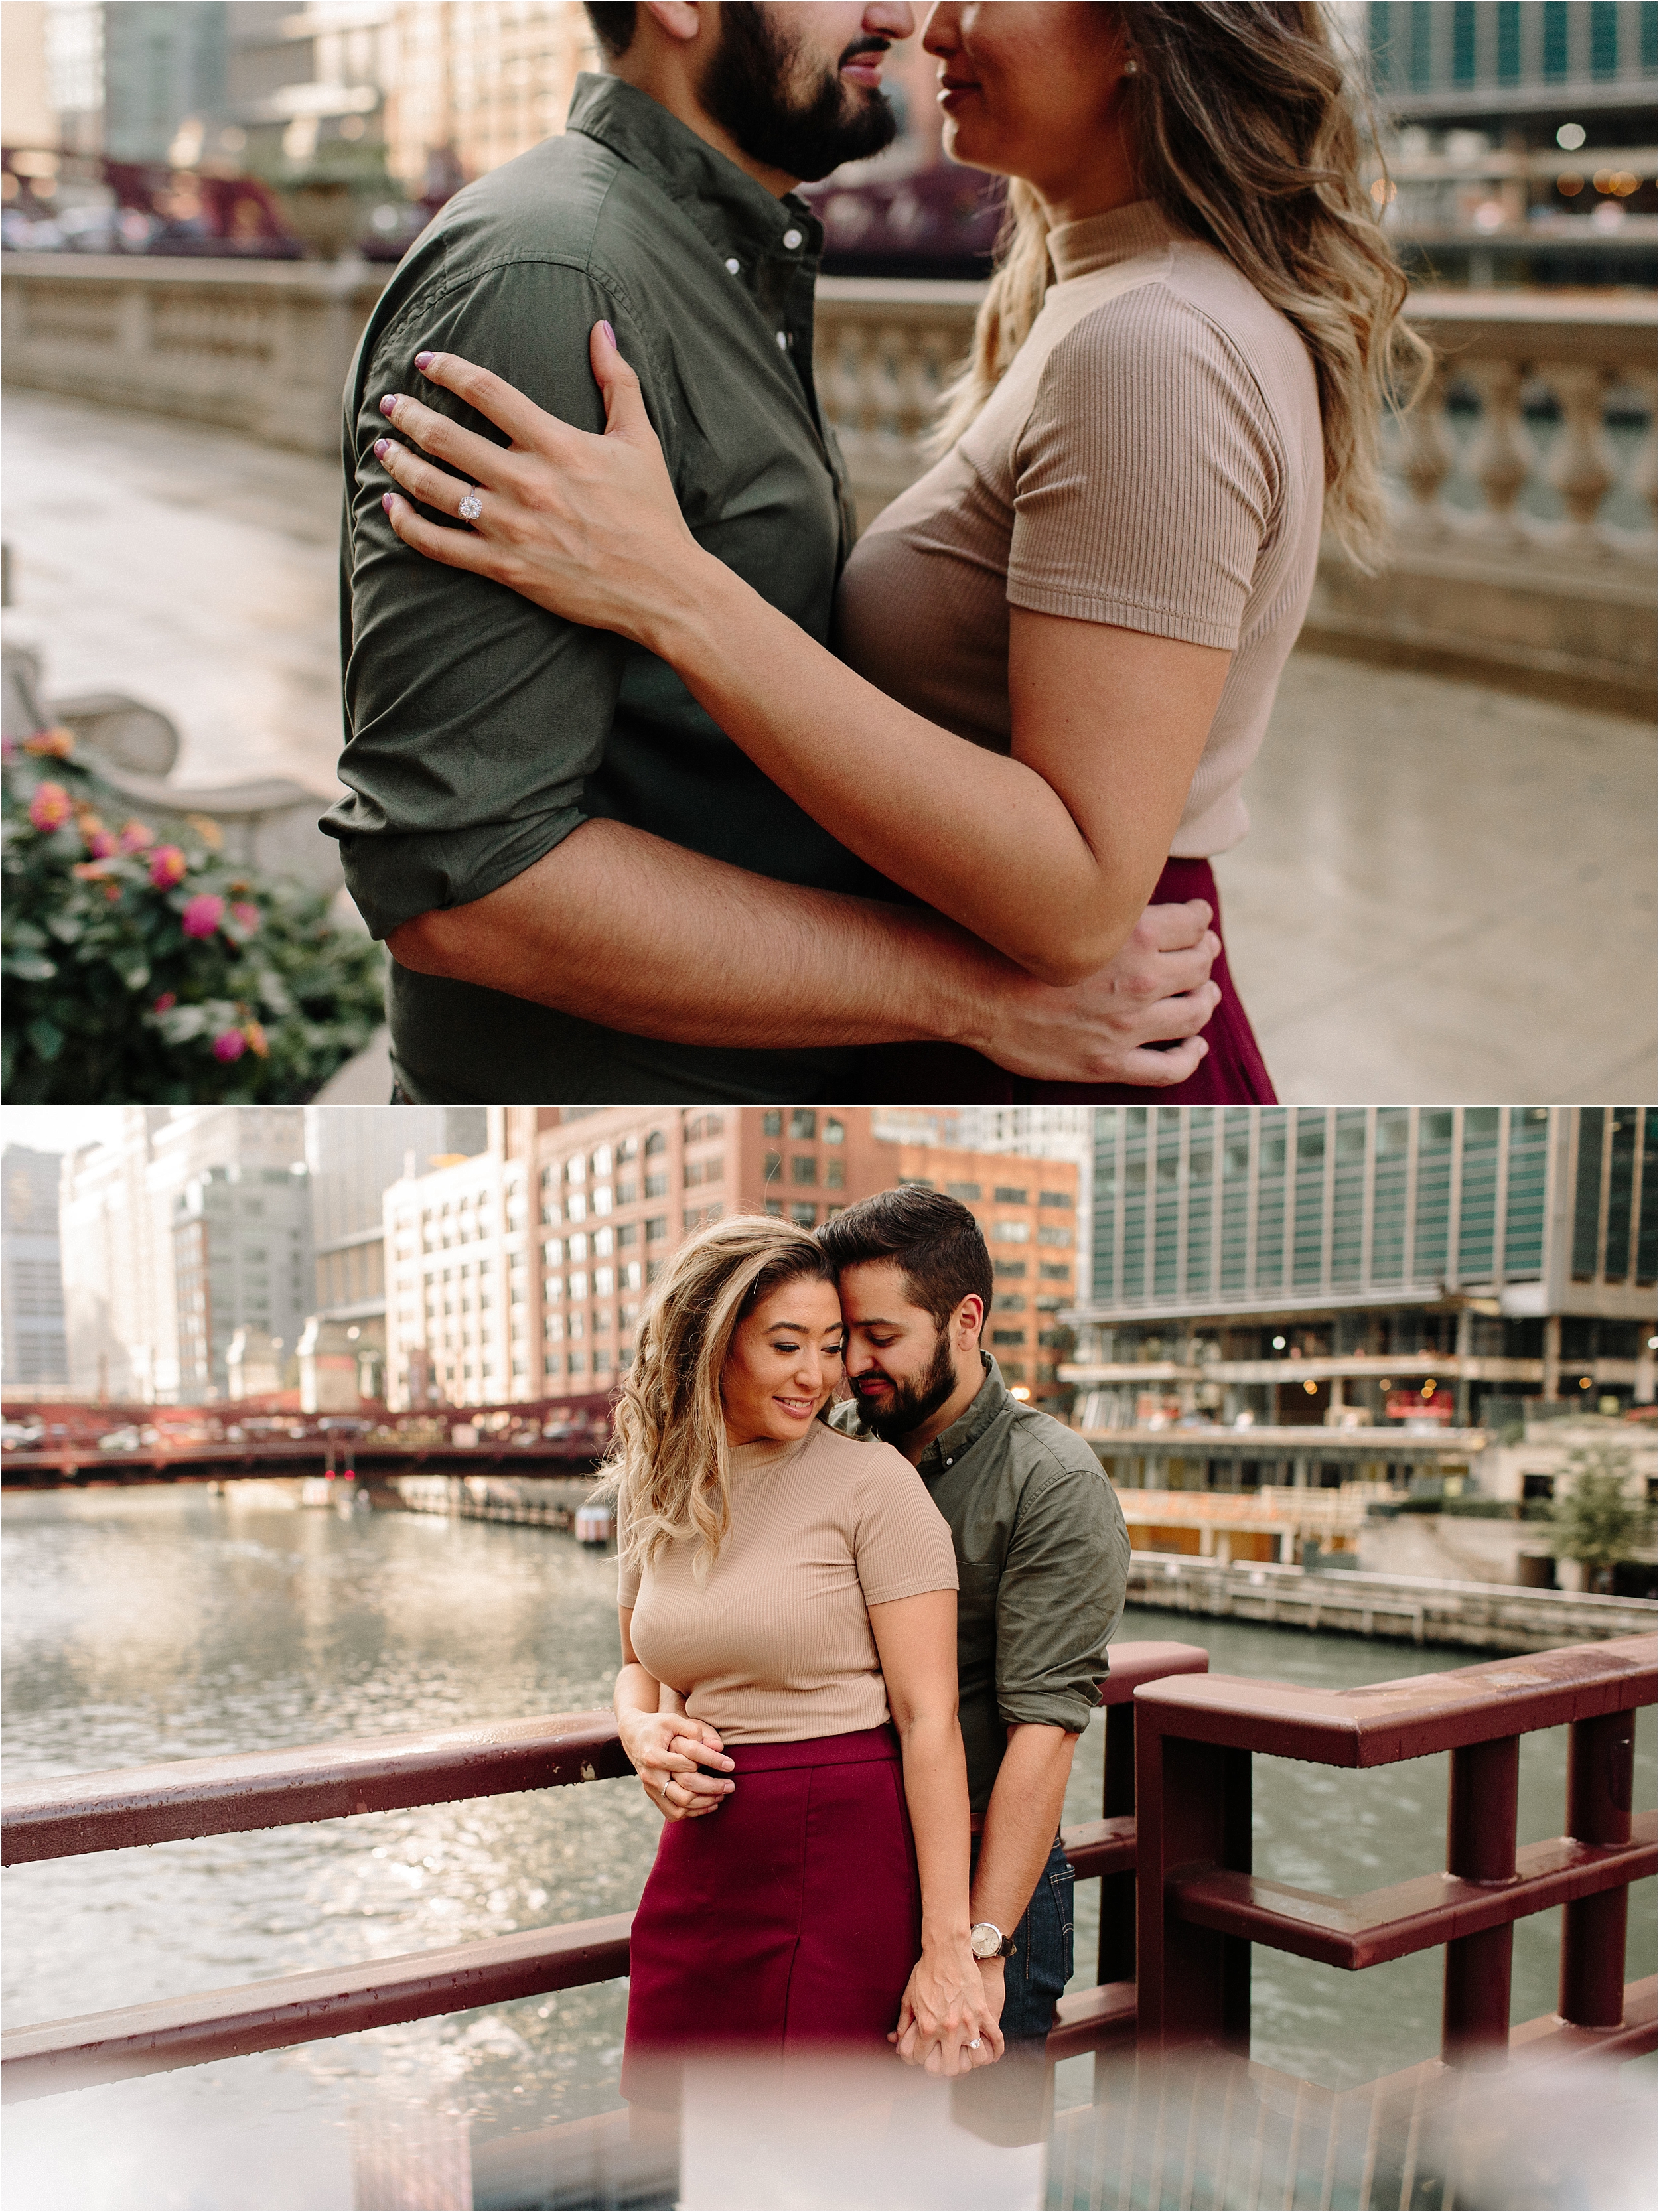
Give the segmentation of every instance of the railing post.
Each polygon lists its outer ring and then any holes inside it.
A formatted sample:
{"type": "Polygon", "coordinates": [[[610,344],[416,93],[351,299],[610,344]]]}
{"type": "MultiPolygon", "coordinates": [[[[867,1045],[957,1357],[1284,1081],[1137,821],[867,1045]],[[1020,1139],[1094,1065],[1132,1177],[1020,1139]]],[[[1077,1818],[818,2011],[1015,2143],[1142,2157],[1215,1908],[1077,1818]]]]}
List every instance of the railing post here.
{"type": "MultiPolygon", "coordinates": [[[[1447,1872],[1468,1881],[1501,1883],[1516,1876],[1519,1736],[1471,1745],[1452,1752],[1449,1807],[1447,1872]]],[[[1513,1923],[1452,1940],[1445,1947],[1443,2056],[1449,2063],[1487,2061],[1507,2053],[1509,2043],[1513,1923]]]]}
{"type": "MultiPolygon", "coordinates": [[[[1626,1937],[1629,1892],[1622,1887],[1570,1902],[1565,1907],[1559,2008],[1563,2020],[1585,2027],[1616,2027],[1623,2024],[1626,1937]]],[[[1634,1747],[1634,1714],[1626,1711],[1573,1724],[1570,1730],[1566,1834],[1590,1844],[1624,1844],[1631,1838],[1634,1747]]]]}
{"type": "MultiPolygon", "coordinates": [[[[1134,1979],[1136,1969],[1136,1873],[1129,1871],[1102,1876],[1099,1886],[1100,1918],[1097,1981],[1100,1984],[1134,1979]]],[[[1108,1708],[1104,1717],[1103,1819],[1133,1814],[1135,1808],[1135,1710],[1132,1700],[1108,1708]]]]}
{"type": "Polygon", "coordinates": [[[1182,1867],[1221,1867],[1248,1873],[1251,1866],[1251,1753],[1247,1750],[1192,1741],[1164,1732],[1153,1713],[1144,1708],[1137,1714],[1136,1785],[1138,1915],[1137,1964],[1137,2040],[1143,2051],[1205,2042],[1248,2058],[1250,2031],[1250,1942],[1184,1923],[1173,1910],[1170,1877],[1182,1867]]]}

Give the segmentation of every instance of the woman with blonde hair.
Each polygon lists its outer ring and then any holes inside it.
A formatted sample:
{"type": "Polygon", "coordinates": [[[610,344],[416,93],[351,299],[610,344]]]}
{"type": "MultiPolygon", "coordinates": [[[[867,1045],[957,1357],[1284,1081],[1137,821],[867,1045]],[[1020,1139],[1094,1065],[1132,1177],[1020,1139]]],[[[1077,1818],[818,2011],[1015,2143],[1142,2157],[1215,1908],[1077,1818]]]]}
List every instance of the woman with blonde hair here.
{"type": "MultiPolygon", "coordinates": [[[[1217,901],[1211,861],[1246,834],[1242,788],[1311,593],[1323,522],[1362,562],[1375,558],[1384,523],[1378,429],[1391,379],[1424,349],[1398,319],[1407,289],[1366,188],[1348,78],[1316,0],[1138,0],[1075,5],[942,0],[927,22],[951,158],[1010,179],[1011,222],[966,371],[948,397],[943,456],[866,531],[841,583],[837,660],[697,544],[682,518],[637,376],[601,323],[590,343],[609,424],[602,439],[571,429],[455,356],[417,356],[421,374],[507,433],[507,449],[401,397],[388,404],[398,428],[477,486],[390,443],[382,457],[400,489],[472,529],[435,524],[393,493],[386,503],[398,536],[428,556],[492,577],[568,619],[617,631],[667,662],[726,734],[806,811],[883,874],[1049,983],[1073,983],[1114,957],[1152,899],[1217,901]]],[[[872,1096],[1105,1101],[1143,1093],[1018,1082],[958,1047],[886,1050],[872,1096]]],[[[1164,1100],[1258,1103],[1274,1094],[1222,953],[1205,1060],[1164,1100]]]]}
{"type": "Polygon", "coordinates": [[[969,1942],[969,1814],[956,1687],[956,1563],[949,1529],[915,1469],[893,1447],[846,1437],[821,1419],[842,1375],[843,1324],[833,1268],[810,1234],[780,1220],[741,1215],[706,1226],[678,1249],[651,1298],[618,1406],[608,1471],[618,1503],[622,1665],[613,1700],[624,1746],[666,1823],[633,1926],[623,2091],[645,2105],[672,2102],[678,2064],[691,2050],[738,2046],[782,2054],[817,2046],[885,2048],[947,2075],[992,2061],[1003,2047],[969,1942]]]}

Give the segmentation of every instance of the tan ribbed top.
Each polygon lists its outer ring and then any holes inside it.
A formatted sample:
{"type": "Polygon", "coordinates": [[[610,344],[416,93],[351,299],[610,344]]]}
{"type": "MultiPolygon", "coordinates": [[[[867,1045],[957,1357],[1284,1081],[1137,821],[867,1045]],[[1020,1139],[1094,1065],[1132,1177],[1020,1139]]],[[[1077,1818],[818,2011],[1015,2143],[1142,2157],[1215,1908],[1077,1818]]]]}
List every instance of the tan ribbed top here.
{"type": "Polygon", "coordinates": [[[684,1695],[689,1713],[712,1724],[726,1741],[792,1741],[878,1727],[890,1716],[867,1607],[957,1585],[951,1533],[913,1466],[889,1444],[850,1437],[816,1421],[802,1442],[740,1445],[731,1451],[731,1528],[716,1564],[702,1581],[694,1577],[690,1542],[663,1548],[641,1578],[624,1561],[619,1580],[619,1606],[633,1609],[630,1634],[636,1656],[655,1678],[684,1695]]]}
{"type": "Polygon", "coordinates": [[[840,591],[841,653],[881,690],[965,738],[1006,753],[1012,739],[1007,674],[1010,605],[1230,649],[1235,656],[1171,850],[1179,856],[1207,857],[1235,845],[1249,825],[1239,785],[1264,736],[1279,672],[1302,623],[1314,580],[1323,497],[1323,447],[1313,363],[1297,332],[1218,252],[1180,235],[1150,202],[1056,228],[1048,243],[1058,276],[1030,334],[979,417],[935,466],[884,509],[854,550],[840,591]]]}

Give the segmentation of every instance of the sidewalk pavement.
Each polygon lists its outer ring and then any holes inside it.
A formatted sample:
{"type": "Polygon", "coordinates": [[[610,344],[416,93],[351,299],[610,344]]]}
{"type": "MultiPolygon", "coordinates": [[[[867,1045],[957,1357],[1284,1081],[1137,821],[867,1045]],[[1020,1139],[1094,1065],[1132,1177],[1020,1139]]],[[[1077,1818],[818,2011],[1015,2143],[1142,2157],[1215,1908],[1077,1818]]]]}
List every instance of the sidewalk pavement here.
{"type": "MultiPolygon", "coordinates": [[[[1297,653],[1287,665],[1268,738],[1245,787],[1254,829],[1218,866],[1231,966],[1285,1103],[1645,1102],[1655,1095],[1654,759],[1645,725],[1425,676],[1297,653]]],[[[49,696],[109,689],[164,708],[181,728],[180,776],[198,782],[285,774],[329,800],[339,742],[336,555],[340,490],[334,465],[191,423],[108,410],[16,388],[8,391],[4,442],[16,622],[43,645],[49,696]]]]}

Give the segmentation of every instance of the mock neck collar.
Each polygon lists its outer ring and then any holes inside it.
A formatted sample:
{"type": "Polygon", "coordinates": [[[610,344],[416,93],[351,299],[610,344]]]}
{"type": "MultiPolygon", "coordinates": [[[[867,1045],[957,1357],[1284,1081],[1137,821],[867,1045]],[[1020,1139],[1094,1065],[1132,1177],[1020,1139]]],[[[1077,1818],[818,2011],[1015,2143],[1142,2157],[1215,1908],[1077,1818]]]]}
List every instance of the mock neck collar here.
{"type": "Polygon", "coordinates": [[[1048,252],[1059,282],[1066,283],[1158,250],[1179,234],[1154,201],[1141,200],[1053,228],[1048,237],[1048,252]]]}

